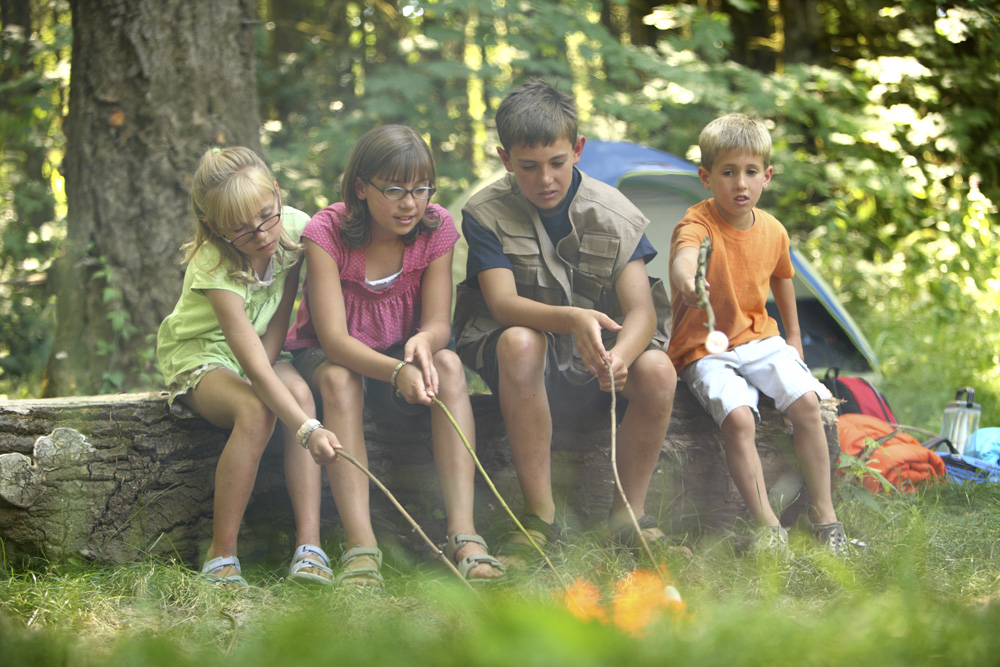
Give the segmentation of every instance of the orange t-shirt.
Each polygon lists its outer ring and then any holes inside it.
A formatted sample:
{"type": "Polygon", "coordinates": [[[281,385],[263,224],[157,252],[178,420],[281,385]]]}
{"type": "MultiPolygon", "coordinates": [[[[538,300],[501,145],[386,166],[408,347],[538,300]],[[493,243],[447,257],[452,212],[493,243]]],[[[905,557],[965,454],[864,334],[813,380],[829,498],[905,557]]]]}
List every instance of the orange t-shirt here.
{"type": "MultiPolygon", "coordinates": [[[[707,274],[709,297],[716,320],[715,327],[729,337],[729,349],[751,341],[779,335],[777,322],[767,314],[766,305],[772,276],[788,280],[794,276],[787,231],[775,217],[754,207],[754,224],[748,231],[734,229],[718,213],[712,198],[689,208],[673,232],[670,251],[671,266],[679,249],[687,247],[698,248],[706,235],[711,238],[713,250],[709,259],[707,274]]],[[[707,335],[707,315],[704,309],[687,307],[680,298],[678,289],[671,285],[673,323],[668,354],[678,372],[690,363],[708,355],[704,345],[707,335]]]]}

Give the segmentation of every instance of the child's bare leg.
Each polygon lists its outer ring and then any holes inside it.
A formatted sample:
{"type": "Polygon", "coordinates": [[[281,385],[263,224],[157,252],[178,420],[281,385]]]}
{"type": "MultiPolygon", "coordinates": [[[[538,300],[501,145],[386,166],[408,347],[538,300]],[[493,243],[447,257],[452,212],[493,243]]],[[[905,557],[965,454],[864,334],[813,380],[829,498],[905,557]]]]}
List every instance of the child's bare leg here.
{"type": "MultiPolygon", "coordinates": [[[[432,437],[434,448],[434,456],[442,486],[447,520],[446,532],[449,536],[459,533],[476,534],[474,519],[474,485],[475,463],[455,429],[442,410],[431,406],[432,437]]],[[[471,446],[475,449],[475,425],[462,362],[453,351],[445,349],[434,354],[434,363],[439,375],[439,391],[437,396],[452,415],[471,446]]],[[[491,578],[501,576],[501,571],[486,564],[482,564],[471,569],[468,576],[472,578],[491,578]]],[[[469,555],[487,554],[487,550],[475,543],[467,543],[455,553],[456,563],[469,555]]]]}
{"type": "MultiPolygon", "coordinates": [[[[336,433],[344,451],[367,468],[368,462],[363,429],[363,412],[364,402],[362,377],[346,368],[325,362],[314,371],[314,380],[320,388],[325,425],[336,433]]],[[[360,470],[344,459],[339,459],[326,467],[336,505],[345,531],[347,549],[358,547],[375,547],[377,543],[371,524],[369,501],[369,480],[360,470]]],[[[356,567],[374,567],[376,563],[367,557],[361,557],[351,563],[356,567]]],[[[378,583],[373,580],[369,582],[360,580],[356,583],[378,583]]]]}
{"type": "MultiPolygon", "coordinates": [[[[237,555],[238,531],[255,482],[260,459],[273,432],[276,418],[259,399],[249,383],[230,370],[220,369],[208,373],[195,388],[184,397],[184,402],[211,423],[219,427],[232,429],[216,468],[213,513],[213,536],[206,559],[237,555]]],[[[220,578],[237,574],[234,568],[227,568],[217,573],[220,578]]]]}
{"type": "Polygon", "coordinates": [[[780,522],[769,503],[761,463],[755,442],[755,417],[752,409],[746,406],[740,406],[728,414],[721,427],[725,447],[727,463],[730,474],[755,520],[765,526],[778,526],[780,522]]]}
{"type": "Polygon", "coordinates": [[[545,383],[547,341],[543,333],[524,327],[511,327],[503,332],[498,342],[497,351],[499,374],[500,404],[510,445],[512,458],[524,499],[524,512],[536,515],[550,524],[555,519],[555,506],[551,486],[551,450],[552,423],[545,383]]]}
{"type": "MultiPolygon", "coordinates": [[[[670,421],[676,384],[676,372],[667,355],[661,351],[646,351],[631,365],[622,395],[629,401],[617,439],[616,455],[618,471],[626,497],[637,518],[642,516],[649,484],[656,467],[670,421]]],[[[615,493],[612,514],[609,523],[612,527],[624,525],[630,521],[620,494],[615,493]]],[[[647,537],[654,539],[664,536],[658,529],[647,537]]]]}
{"type": "Polygon", "coordinates": [[[820,406],[816,393],[808,392],[798,399],[787,409],[787,413],[793,424],[793,440],[797,455],[805,477],[817,523],[828,523],[837,521],[836,513],[833,507],[830,458],[826,435],[822,422],[820,406]]]}
{"type": "MultiPolygon", "coordinates": [[[[296,547],[305,544],[320,546],[320,511],[322,486],[321,467],[315,463],[308,451],[297,443],[295,430],[282,424],[284,451],[284,468],[286,485],[292,505],[296,532],[296,547]]],[[[274,368],[277,376],[281,379],[308,417],[315,418],[315,404],[311,390],[296,370],[289,363],[277,363],[274,368]]],[[[312,568],[304,568],[304,572],[309,572],[322,576],[322,573],[312,568]]]]}

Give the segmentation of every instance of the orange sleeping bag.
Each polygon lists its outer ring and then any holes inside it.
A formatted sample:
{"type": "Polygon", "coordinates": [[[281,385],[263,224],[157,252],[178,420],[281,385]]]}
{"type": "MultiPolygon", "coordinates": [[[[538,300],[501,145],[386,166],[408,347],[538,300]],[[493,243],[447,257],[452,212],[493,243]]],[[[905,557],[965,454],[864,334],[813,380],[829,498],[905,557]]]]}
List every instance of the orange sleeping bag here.
{"type": "MultiPolygon", "coordinates": [[[[945,464],[938,454],[922,446],[917,439],[877,417],[859,414],[843,414],[838,417],[837,427],[841,451],[867,461],[868,467],[878,471],[894,486],[907,493],[912,493],[918,483],[944,477],[946,473],[945,464]],[[881,447],[869,445],[866,450],[866,438],[881,443],[881,447]]],[[[882,487],[878,480],[870,476],[862,478],[863,486],[876,494],[882,487]]]]}

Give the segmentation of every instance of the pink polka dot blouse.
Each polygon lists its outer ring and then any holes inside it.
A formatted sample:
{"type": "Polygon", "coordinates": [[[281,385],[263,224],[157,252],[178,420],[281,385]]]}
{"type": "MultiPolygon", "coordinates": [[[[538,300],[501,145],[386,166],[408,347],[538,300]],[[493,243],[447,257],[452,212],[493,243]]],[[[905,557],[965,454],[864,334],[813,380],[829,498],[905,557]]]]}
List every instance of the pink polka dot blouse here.
{"type": "MultiPolygon", "coordinates": [[[[338,266],[345,306],[349,334],[375,350],[383,351],[395,344],[403,342],[416,333],[421,313],[421,283],[424,270],[433,261],[452,249],[460,236],[447,209],[435,204],[428,204],[426,216],[441,220],[436,230],[421,233],[413,244],[404,248],[402,272],[397,280],[383,289],[375,290],[366,283],[366,262],[363,248],[352,248],[344,243],[340,236],[340,221],[346,210],[344,203],[336,203],[317,213],[306,226],[301,239],[310,239],[330,254],[338,266]]],[[[285,349],[294,350],[320,345],[310,317],[308,302],[308,265],[305,278],[303,296],[294,323],[286,336],[285,349]]]]}

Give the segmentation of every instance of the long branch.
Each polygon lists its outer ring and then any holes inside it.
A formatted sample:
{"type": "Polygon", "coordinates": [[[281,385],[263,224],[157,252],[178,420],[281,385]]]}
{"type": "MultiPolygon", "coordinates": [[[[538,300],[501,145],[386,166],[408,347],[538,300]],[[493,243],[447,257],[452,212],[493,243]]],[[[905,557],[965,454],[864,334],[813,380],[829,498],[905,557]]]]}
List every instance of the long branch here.
{"type": "Polygon", "coordinates": [[[626,496],[619,474],[617,466],[617,448],[616,444],[617,430],[616,391],[614,385],[614,375],[610,360],[605,360],[605,364],[608,370],[611,381],[611,407],[610,411],[611,419],[611,463],[616,489],[622,500],[636,534],[640,540],[645,551],[654,567],[659,567],[656,563],[655,559],[639,524],[636,516],[626,496]]]}
{"type": "Polygon", "coordinates": [[[545,553],[521,523],[500,494],[482,465],[479,458],[455,419],[445,405],[436,397],[432,397],[432,401],[440,408],[455,429],[474,461],[477,468],[482,475],[492,492],[520,531],[526,538],[530,544],[542,557],[548,566],[557,576],[564,589],[566,587],[559,572],[545,553]]]}
{"type": "Polygon", "coordinates": [[[454,563],[442,552],[424,532],[420,526],[402,506],[388,489],[363,465],[355,457],[339,449],[336,455],[345,459],[364,473],[389,499],[399,512],[403,515],[413,528],[431,548],[435,553],[469,589],[478,595],[473,587],[461,574],[454,563]]]}
{"type": "Polygon", "coordinates": [[[712,250],[712,242],[710,237],[706,236],[702,241],[699,248],[698,260],[698,264],[695,276],[695,286],[699,301],[699,306],[705,310],[707,315],[707,328],[709,333],[715,332],[715,316],[705,288],[706,276],[708,263],[712,250]]]}

